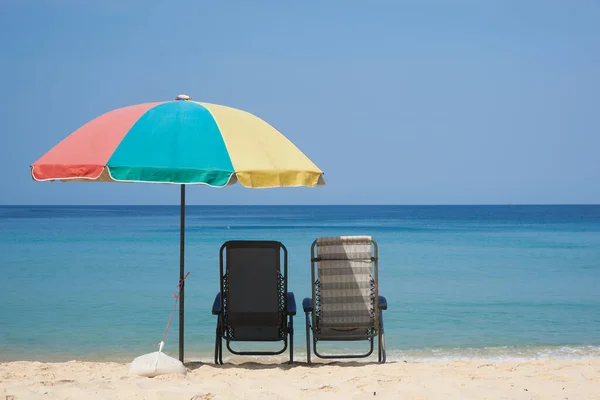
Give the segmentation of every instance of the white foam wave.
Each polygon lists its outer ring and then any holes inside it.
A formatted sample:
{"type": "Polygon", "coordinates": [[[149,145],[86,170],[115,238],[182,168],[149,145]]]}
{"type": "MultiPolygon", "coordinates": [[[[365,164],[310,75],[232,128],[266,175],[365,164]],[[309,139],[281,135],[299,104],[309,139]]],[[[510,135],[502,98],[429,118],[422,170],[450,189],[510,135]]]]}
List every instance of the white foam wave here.
{"type": "MultiPolygon", "coordinates": [[[[550,360],[573,361],[580,361],[592,359],[600,359],[600,346],[567,346],[545,347],[515,347],[504,346],[500,347],[468,348],[432,348],[426,349],[388,350],[387,357],[388,362],[441,362],[464,361],[500,362],[521,362],[550,360]]],[[[288,353],[276,356],[243,357],[233,356],[224,351],[224,361],[237,364],[247,362],[270,363],[285,363],[289,358],[288,353]]],[[[206,363],[213,363],[212,355],[197,353],[188,355],[185,359],[206,363]]],[[[295,351],[294,356],[295,361],[306,362],[306,351],[295,351]]],[[[373,355],[363,360],[355,359],[346,361],[377,362],[376,348],[373,355]]],[[[315,363],[324,361],[313,356],[315,363]]],[[[327,360],[325,361],[345,361],[344,360],[327,360]]]]}
{"type": "Polygon", "coordinates": [[[436,362],[445,362],[463,360],[471,360],[491,362],[505,362],[507,361],[518,362],[552,360],[575,361],[600,358],[600,346],[568,346],[546,347],[513,347],[503,346],[501,347],[469,348],[449,348],[443,349],[439,348],[431,349],[405,350],[395,350],[390,352],[388,356],[388,360],[399,361],[436,362]]]}

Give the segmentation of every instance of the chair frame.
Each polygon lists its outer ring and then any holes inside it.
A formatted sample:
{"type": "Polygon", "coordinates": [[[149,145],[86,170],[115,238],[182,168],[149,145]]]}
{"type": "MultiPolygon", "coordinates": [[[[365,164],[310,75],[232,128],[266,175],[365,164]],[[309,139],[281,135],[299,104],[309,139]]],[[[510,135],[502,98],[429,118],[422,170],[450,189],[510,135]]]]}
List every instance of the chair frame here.
{"type": "Polygon", "coordinates": [[[384,333],[383,310],[387,310],[387,301],[384,296],[379,296],[378,281],[378,246],[375,240],[370,238],[373,253],[371,258],[374,287],[375,324],[373,333],[369,335],[361,335],[341,337],[333,339],[329,338],[323,339],[316,335],[313,329],[317,326],[315,309],[317,304],[316,301],[316,264],[322,260],[315,256],[315,249],[319,239],[314,240],[311,246],[311,275],[312,299],[305,298],[303,302],[303,307],[305,312],[306,326],[307,363],[311,365],[311,344],[310,335],[312,331],[313,350],[315,355],[320,358],[327,359],[342,359],[365,358],[371,355],[374,349],[374,338],[378,336],[378,361],[385,364],[386,358],[386,354],[384,333]],[[320,341],[328,341],[332,342],[341,341],[358,341],[361,340],[369,340],[369,349],[366,353],[358,354],[321,354],[317,349],[317,343],[320,341]]]}
{"type": "Polygon", "coordinates": [[[288,348],[288,336],[290,353],[289,364],[293,363],[293,317],[296,313],[296,306],[294,294],[288,291],[288,253],[286,248],[281,242],[275,241],[241,240],[232,240],[226,242],[221,246],[219,254],[220,272],[220,291],[216,296],[213,305],[212,314],[217,316],[215,347],[214,362],[218,365],[223,365],[223,340],[225,340],[228,351],[236,355],[278,355],[284,353],[288,348]],[[225,307],[224,300],[225,294],[224,279],[227,268],[224,253],[227,247],[233,245],[238,248],[278,247],[279,251],[279,272],[281,275],[281,250],[283,250],[283,273],[284,307],[282,313],[284,329],[284,334],[282,339],[267,339],[263,340],[237,339],[228,337],[224,319],[225,307]],[[270,342],[283,341],[283,347],[277,351],[240,351],[232,349],[231,343],[235,341],[248,342],[270,342]]]}

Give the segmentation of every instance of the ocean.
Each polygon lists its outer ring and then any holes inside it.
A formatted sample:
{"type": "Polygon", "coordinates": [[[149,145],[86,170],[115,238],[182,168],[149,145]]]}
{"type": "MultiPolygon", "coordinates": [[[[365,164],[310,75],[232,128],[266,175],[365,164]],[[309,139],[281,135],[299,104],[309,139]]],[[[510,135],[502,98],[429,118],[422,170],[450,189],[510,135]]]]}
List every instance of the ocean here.
{"type": "MultiPolygon", "coordinates": [[[[389,308],[384,315],[388,360],[443,361],[460,359],[503,360],[580,359],[600,357],[600,206],[188,206],[186,224],[186,270],[190,272],[186,285],[186,360],[211,361],[216,318],[211,315],[211,306],[219,285],[218,251],[223,242],[234,239],[280,240],[289,250],[289,289],[295,293],[299,312],[296,320],[295,359],[305,360],[305,332],[301,301],[310,295],[310,245],[316,237],[347,235],[371,235],[379,245],[380,294],[387,297],[389,308]]],[[[131,361],[134,357],[157,350],[153,345],[162,339],[172,309],[179,276],[179,206],[0,206],[0,359],[49,361],[86,360],[131,361]]],[[[166,340],[165,353],[178,357],[178,317],[176,312],[166,340]]],[[[359,344],[345,344],[351,350],[359,344]]]]}

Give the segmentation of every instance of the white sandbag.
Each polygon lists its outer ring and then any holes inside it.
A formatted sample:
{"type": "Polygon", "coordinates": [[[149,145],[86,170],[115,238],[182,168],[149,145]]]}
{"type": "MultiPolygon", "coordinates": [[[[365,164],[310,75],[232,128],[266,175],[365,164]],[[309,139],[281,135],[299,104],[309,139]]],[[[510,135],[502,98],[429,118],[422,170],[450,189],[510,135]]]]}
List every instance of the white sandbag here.
{"type": "Polygon", "coordinates": [[[186,369],[182,362],[163,353],[161,353],[165,343],[161,341],[160,344],[159,351],[143,355],[138,357],[133,360],[130,366],[129,373],[132,374],[148,377],[153,377],[166,374],[186,374],[186,369]]]}

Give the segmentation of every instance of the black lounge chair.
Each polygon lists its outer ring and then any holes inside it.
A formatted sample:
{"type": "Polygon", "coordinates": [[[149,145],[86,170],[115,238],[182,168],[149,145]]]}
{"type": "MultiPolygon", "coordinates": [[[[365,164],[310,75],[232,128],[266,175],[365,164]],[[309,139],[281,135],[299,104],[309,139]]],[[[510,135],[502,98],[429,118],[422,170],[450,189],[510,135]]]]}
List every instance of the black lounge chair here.
{"type": "Polygon", "coordinates": [[[220,290],[215,299],[211,313],[218,316],[217,320],[215,350],[215,364],[222,364],[223,347],[222,342],[224,338],[228,350],[235,355],[279,355],[287,350],[289,336],[289,363],[293,363],[293,317],[296,313],[295,295],[287,290],[287,249],[278,241],[228,241],[220,248],[220,290]],[[283,347],[277,351],[240,351],[232,349],[231,342],[276,342],[283,341],[283,347]],[[282,252],[283,254],[283,274],[281,270],[282,252]]]}
{"type": "Polygon", "coordinates": [[[303,303],[306,319],[307,363],[311,363],[311,344],[310,335],[312,331],[314,353],[317,357],[330,359],[335,358],[358,358],[367,357],[372,354],[374,347],[374,338],[378,336],[378,361],[383,363],[387,360],[384,339],[383,310],[387,309],[387,300],[378,294],[378,251],[376,242],[369,236],[351,236],[349,237],[321,238],[314,241],[311,247],[311,274],[312,298],[304,298],[303,303]],[[361,354],[321,354],[317,349],[317,344],[324,341],[360,341],[367,340],[371,344],[368,352],[361,354]]]}

